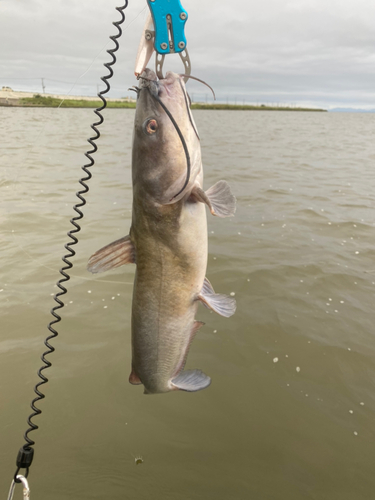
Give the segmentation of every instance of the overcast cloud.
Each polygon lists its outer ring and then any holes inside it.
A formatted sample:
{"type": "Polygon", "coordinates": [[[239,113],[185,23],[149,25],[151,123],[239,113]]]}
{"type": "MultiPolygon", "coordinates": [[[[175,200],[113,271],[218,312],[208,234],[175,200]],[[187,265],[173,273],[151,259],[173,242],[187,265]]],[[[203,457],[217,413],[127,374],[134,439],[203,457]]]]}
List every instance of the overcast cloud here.
{"type": "MultiPolygon", "coordinates": [[[[344,106],[375,108],[375,2],[368,0],[265,0],[255,2],[250,0],[181,0],[189,15],[186,30],[193,75],[204,79],[214,87],[219,99],[239,102],[280,103],[307,105],[326,108],[344,106]]],[[[107,53],[102,50],[116,30],[111,23],[120,17],[115,8],[122,0],[0,0],[0,86],[7,85],[18,90],[42,91],[41,78],[45,78],[46,92],[94,95],[102,75],[107,73],[102,64],[110,59],[107,53]]],[[[148,8],[146,0],[129,0],[129,7],[125,10],[126,21],[111,91],[112,97],[128,95],[127,88],[136,83],[133,70],[137,48],[148,8]]],[[[196,100],[210,98],[206,88],[195,83],[189,83],[189,90],[196,100]]],[[[182,66],[176,57],[166,57],[165,68],[182,71],[182,66]]],[[[110,41],[106,48],[113,47],[110,41]]]]}

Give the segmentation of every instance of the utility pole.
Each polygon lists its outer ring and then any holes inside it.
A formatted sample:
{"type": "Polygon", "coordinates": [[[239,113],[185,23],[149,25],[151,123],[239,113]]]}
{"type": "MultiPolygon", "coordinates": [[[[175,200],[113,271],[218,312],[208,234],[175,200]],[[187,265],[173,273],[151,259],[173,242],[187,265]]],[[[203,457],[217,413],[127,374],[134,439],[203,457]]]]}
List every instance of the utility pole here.
{"type": "Polygon", "coordinates": [[[45,93],[45,91],[44,78],[41,78],[42,82],[43,93],[45,93]]]}

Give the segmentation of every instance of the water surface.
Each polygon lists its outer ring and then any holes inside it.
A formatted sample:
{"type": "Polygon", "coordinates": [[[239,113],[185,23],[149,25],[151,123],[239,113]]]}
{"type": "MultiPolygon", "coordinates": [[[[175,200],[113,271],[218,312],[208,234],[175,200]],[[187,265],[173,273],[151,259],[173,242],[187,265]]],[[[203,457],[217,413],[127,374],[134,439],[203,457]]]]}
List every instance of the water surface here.
{"type": "MultiPolygon", "coordinates": [[[[372,498],[374,489],[375,353],[374,319],[375,265],[375,178],[373,172],[375,156],[375,115],[275,112],[198,111],[194,113],[202,141],[206,189],[220,179],[227,179],[238,200],[238,211],[233,219],[209,218],[209,254],[207,275],[217,292],[235,294],[239,306],[236,315],[226,320],[200,307],[197,318],[207,323],[194,340],[186,367],[201,369],[213,378],[209,390],[144,397],[141,387],[130,386],[130,314],[134,267],[128,266],[92,277],[85,269],[88,257],[98,248],[128,233],[131,214],[131,139],[134,110],[107,110],[92,180],[62,320],[47,376],[46,399],[38,404],[44,413],[33,421],[41,428],[29,436],[36,440],[34,461],[29,476],[33,497],[43,500],[110,498],[171,499],[343,500],[372,498]],[[144,460],[140,466],[134,462],[139,455],[144,460]]],[[[75,196],[94,115],[91,110],[0,108],[0,219],[2,267],[0,275],[1,351],[0,380],[0,494],[6,495],[15,469],[14,462],[23,438],[50,314],[57,279],[75,196]]]]}

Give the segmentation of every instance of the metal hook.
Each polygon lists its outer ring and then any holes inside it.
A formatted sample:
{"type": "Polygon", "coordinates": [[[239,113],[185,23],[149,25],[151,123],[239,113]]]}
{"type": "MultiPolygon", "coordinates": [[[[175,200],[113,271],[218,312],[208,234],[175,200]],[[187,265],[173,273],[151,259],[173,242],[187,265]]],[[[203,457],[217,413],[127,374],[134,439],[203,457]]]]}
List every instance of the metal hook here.
{"type": "Polygon", "coordinates": [[[13,481],[12,481],[7,500],[12,500],[13,498],[14,490],[17,483],[18,482],[23,484],[23,500],[30,500],[30,490],[27,479],[22,475],[17,475],[15,480],[14,478],[13,481]]]}

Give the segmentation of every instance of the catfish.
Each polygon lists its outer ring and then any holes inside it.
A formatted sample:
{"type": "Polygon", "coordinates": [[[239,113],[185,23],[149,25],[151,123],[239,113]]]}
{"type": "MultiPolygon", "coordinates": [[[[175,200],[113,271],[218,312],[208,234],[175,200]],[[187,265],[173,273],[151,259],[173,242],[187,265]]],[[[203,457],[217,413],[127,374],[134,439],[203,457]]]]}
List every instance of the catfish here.
{"type": "Polygon", "coordinates": [[[204,323],[195,319],[199,303],[225,317],[233,315],[236,308],[235,300],[230,296],[217,294],[206,277],[207,259],[207,228],[206,205],[213,215],[220,217],[234,216],[237,202],[226,181],[221,180],[207,190],[203,191],[203,173],[199,135],[190,108],[190,102],[182,76],[171,72],[159,80],[152,70],[146,68],[140,77],[133,135],[132,158],[133,206],[130,234],[98,250],[89,260],[88,270],[97,273],[131,263],[136,265],[132,305],[132,368],[129,380],[131,384],[143,384],[145,394],[163,393],[176,390],[192,392],[202,390],[210,385],[212,379],[200,370],[184,370],[190,346],[195,336],[204,323]]]}

